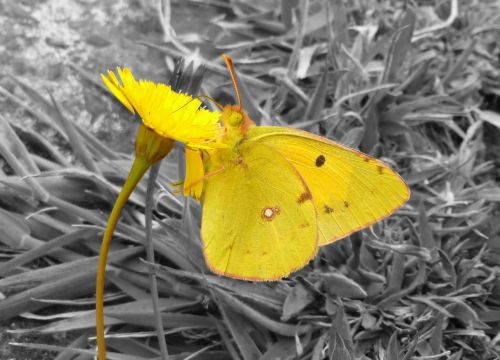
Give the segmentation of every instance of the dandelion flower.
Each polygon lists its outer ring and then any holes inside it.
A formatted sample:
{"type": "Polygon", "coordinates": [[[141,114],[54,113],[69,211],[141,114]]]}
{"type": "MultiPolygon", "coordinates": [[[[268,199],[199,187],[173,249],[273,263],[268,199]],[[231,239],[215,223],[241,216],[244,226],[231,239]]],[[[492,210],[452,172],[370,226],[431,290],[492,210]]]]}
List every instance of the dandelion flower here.
{"type": "MultiPolygon", "coordinates": [[[[135,149],[136,156],[126,180],[115,203],[108,220],[101,246],[97,273],[96,288],[96,330],[99,360],[106,360],[106,349],[104,335],[104,289],[105,273],[110,243],[122,210],[129,197],[144,174],[151,166],[165,157],[172,149],[176,141],[185,142],[199,156],[201,148],[209,148],[213,146],[218,146],[217,139],[221,130],[219,124],[219,113],[200,108],[201,102],[188,95],[175,92],[170,86],[143,80],[136,81],[131,70],[118,68],[119,81],[113,72],[109,71],[107,76],[102,75],[102,79],[108,88],[124,106],[133,113],[137,113],[142,118],[142,123],[138,130],[135,149]]],[[[192,190],[196,196],[201,196],[199,185],[192,190]]],[[[198,158],[195,158],[196,174],[200,173],[198,158]]]]}

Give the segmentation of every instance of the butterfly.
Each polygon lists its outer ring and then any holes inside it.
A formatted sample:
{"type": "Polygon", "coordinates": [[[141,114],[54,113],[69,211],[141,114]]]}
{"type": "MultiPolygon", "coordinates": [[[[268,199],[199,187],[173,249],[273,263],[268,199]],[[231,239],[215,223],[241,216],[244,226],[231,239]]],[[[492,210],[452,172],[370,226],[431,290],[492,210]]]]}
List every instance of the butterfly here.
{"type": "Polygon", "coordinates": [[[205,259],[209,268],[215,273],[238,279],[260,281],[278,280],[303,267],[316,255],[319,247],[333,242],[377,222],[391,214],[407,202],[411,191],[397,172],[384,163],[361,152],[312,133],[291,128],[270,126],[256,126],[241,106],[240,94],[232,61],[228,56],[224,55],[224,59],[229,69],[236,92],[238,105],[229,105],[222,107],[222,121],[225,131],[218,141],[222,146],[209,150],[204,150],[198,162],[204,169],[201,198],[203,208],[201,232],[205,259]]]}

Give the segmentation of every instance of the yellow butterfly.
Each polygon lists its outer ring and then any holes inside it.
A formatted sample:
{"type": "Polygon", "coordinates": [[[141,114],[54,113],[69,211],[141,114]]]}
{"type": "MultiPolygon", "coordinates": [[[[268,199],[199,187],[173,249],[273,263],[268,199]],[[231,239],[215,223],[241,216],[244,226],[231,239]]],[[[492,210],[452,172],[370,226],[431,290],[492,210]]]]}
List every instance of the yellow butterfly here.
{"type": "Polygon", "coordinates": [[[204,173],[201,181],[188,181],[192,174],[186,177],[184,192],[202,194],[203,213],[201,233],[206,261],[211,271],[226,276],[240,279],[261,281],[278,280],[306,265],[317,252],[318,247],[345,237],[388,216],[406,203],[410,195],[410,190],[401,177],[384,163],[365,154],[322,137],[300,130],[282,127],[256,126],[243,109],[231,59],[224,56],[236,90],[239,105],[229,105],[222,108],[222,121],[226,131],[219,141],[223,146],[202,153],[191,150],[187,152],[188,166],[202,168],[193,173],[204,173]]]}

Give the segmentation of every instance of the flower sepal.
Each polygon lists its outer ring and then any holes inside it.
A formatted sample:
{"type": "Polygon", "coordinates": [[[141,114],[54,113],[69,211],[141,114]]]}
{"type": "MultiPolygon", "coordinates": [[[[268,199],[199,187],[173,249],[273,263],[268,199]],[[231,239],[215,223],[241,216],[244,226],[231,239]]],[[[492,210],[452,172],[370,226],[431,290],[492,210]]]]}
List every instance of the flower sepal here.
{"type": "Polygon", "coordinates": [[[138,129],[135,146],[136,157],[143,158],[151,165],[161,160],[171,151],[175,144],[175,140],[161,136],[151,129],[150,129],[143,124],[141,124],[138,129]]]}

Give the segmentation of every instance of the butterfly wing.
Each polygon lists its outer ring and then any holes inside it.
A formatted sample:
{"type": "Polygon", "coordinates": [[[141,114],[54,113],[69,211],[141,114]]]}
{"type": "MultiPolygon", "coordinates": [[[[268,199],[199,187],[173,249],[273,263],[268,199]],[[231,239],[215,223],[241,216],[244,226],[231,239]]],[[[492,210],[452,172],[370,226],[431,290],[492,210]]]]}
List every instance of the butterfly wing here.
{"type": "Polygon", "coordinates": [[[398,174],[382,162],[358,151],[313,134],[300,130],[278,127],[252,127],[248,133],[248,141],[267,145],[282,154],[297,170],[301,175],[311,192],[318,216],[319,240],[319,245],[325,245],[370,225],[389,215],[406,203],[410,195],[409,188],[398,174]]]}
{"type": "Polygon", "coordinates": [[[216,172],[223,164],[224,170],[206,179],[203,198],[202,236],[205,257],[208,265],[213,272],[230,277],[249,280],[274,280],[279,279],[304,266],[316,254],[318,231],[316,221],[316,212],[308,189],[297,170],[280,154],[267,146],[257,143],[243,143],[239,149],[239,157],[234,157],[224,149],[220,150],[219,155],[212,156],[208,172],[216,172]]]}

